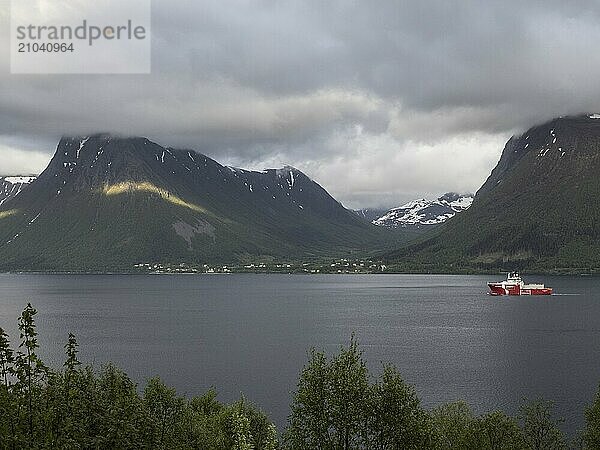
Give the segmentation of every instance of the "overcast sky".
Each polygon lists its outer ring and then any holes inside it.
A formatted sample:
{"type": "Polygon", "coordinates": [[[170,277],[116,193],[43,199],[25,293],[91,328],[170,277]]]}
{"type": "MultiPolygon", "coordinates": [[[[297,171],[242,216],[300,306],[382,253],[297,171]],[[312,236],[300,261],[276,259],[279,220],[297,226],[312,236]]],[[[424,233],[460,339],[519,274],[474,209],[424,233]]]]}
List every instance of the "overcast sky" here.
{"type": "Polygon", "coordinates": [[[417,197],[432,197],[448,191],[475,191],[491,172],[509,136],[554,116],[600,111],[600,1],[536,0],[286,1],[154,0],[152,14],[152,73],[148,75],[9,75],[9,1],[0,0],[0,174],[36,173],[44,169],[61,135],[107,131],[129,135],[144,135],[164,145],[192,148],[227,164],[259,169],[290,164],[304,171],[349,207],[393,206],[417,197]]]}

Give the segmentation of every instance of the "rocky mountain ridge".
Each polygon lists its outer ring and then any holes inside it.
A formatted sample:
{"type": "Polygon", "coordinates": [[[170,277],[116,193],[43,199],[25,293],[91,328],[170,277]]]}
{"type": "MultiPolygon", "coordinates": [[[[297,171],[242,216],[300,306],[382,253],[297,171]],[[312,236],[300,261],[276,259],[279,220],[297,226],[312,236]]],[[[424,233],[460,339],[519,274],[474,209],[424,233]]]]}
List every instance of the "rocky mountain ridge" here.
{"type": "Polygon", "coordinates": [[[143,137],[125,138],[108,135],[62,138],[54,156],[45,171],[17,195],[5,201],[0,208],[0,270],[127,270],[138,264],[211,263],[268,260],[288,258],[316,258],[325,255],[347,255],[386,247],[399,239],[369,224],[345,208],[317,183],[295,168],[268,169],[261,172],[227,167],[195,151],[161,146],[143,137]]]}

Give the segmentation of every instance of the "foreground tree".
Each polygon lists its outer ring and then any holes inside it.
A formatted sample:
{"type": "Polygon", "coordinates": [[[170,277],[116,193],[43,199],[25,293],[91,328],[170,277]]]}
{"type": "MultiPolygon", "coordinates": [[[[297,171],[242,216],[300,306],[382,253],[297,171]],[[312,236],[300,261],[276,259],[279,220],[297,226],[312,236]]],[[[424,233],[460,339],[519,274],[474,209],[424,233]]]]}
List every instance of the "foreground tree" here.
{"type": "Polygon", "coordinates": [[[15,407],[15,399],[9,379],[14,373],[13,362],[14,364],[13,354],[8,337],[4,330],[0,327],[0,436],[4,438],[1,448],[14,448],[16,436],[15,435],[15,419],[14,415],[15,407]]]}
{"type": "Polygon", "coordinates": [[[428,414],[422,409],[414,388],[405,383],[393,366],[385,366],[381,377],[370,385],[367,367],[353,335],[349,347],[343,347],[330,360],[321,352],[311,350],[309,362],[302,371],[292,403],[288,429],[285,435],[285,445],[292,449],[339,449],[343,450],[358,449],[419,449],[432,447],[434,440],[432,423],[428,414]]]}
{"type": "Polygon", "coordinates": [[[368,372],[355,338],[352,336],[350,344],[347,348],[343,347],[329,362],[323,353],[312,350],[309,362],[302,372],[291,407],[290,426],[286,435],[287,446],[296,449],[337,449],[348,450],[360,447],[366,435],[365,416],[369,395],[368,372]]]}
{"type": "Polygon", "coordinates": [[[324,353],[311,349],[309,361],[300,374],[297,390],[294,394],[292,403],[288,429],[285,438],[288,447],[295,449],[309,449],[324,450],[333,448],[333,440],[330,434],[331,424],[329,410],[329,365],[324,353]]]}
{"type": "Polygon", "coordinates": [[[367,435],[366,440],[368,448],[380,450],[389,449],[419,449],[432,447],[434,442],[433,425],[429,415],[421,408],[419,399],[413,387],[406,384],[394,367],[389,365],[384,367],[383,375],[370,389],[369,398],[367,402],[368,409],[367,414],[367,435]]]}
{"type": "Polygon", "coordinates": [[[518,424],[517,420],[500,411],[496,411],[485,415],[479,418],[477,422],[475,435],[477,443],[479,444],[481,449],[494,450],[518,450],[527,448],[525,442],[523,433],[518,424]]]}
{"type": "Polygon", "coordinates": [[[478,449],[480,445],[477,438],[476,429],[477,421],[470,408],[464,401],[457,402],[446,404],[436,408],[432,412],[432,419],[435,432],[436,443],[435,447],[441,450],[468,449],[478,449]]]}
{"type": "Polygon", "coordinates": [[[177,396],[175,389],[169,388],[159,378],[153,378],[148,383],[145,389],[143,397],[144,406],[147,413],[151,430],[148,437],[149,442],[153,448],[173,448],[179,437],[179,433],[178,426],[182,419],[185,403],[183,398],[177,396]]]}
{"type": "Polygon", "coordinates": [[[535,450],[561,450],[567,448],[566,440],[562,431],[560,430],[559,425],[562,421],[553,418],[553,402],[539,399],[523,405],[521,411],[521,417],[525,443],[528,448],[535,450]]]}
{"type": "Polygon", "coordinates": [[[42,415],[40,409],[42,405],[42,387],[49,371],[37,355],[38,344],[35,317],[37,311],[29,302],[18,319],[18,325],[20,336],[20,345],[15,357],[12,371],[17,379],[12,389],[17,393],[16,412],[16,421],[23,425],[17,428],[22,434],[16,438],[18,446],[30,448],[41,438],[37,435],[44,433],[41,419],[42,415]]]}
{"type": "Polygon", "coordinates": [[[353,448],[359,448],[364,434],[366,418],[365,408],[369,402],[369,392],[368,371],[354,335],[348,348],[342,347],[339,353],[332,358],[327,372],[326,387],[328,413],[333,439],[337,447],[343,450],[349,450],[353,448]]]}
{"type": "Polygon", "coordinates": [[[585,413],[586,425],[583,434],[582,439],[584,447],[588,449],[600,449],[600,386],[592,403],[593,404],[586,408],[585,413]]]}

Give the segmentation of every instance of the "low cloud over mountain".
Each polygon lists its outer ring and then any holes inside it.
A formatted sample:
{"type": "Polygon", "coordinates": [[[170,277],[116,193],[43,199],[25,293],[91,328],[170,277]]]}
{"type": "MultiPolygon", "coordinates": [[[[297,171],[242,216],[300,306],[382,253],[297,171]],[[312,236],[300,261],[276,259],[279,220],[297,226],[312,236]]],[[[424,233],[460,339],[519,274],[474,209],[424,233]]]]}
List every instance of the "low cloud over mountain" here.
{"type": "MultiPolygon", "coordinates": [[[[258,168],[289,163],[309,173],[348,206],[383,206],[421,196],[434,197],[449,189],[461,192],[476,190],[500,155],[502,144],[510,135],[553,116],[597,110],[600,99],[600,56],[595,47],[600,38],[600,4],[592,2],[529,1],[448,2],[437,0],[414,2],[382,1],[374,5],[341,1],[324,2],[240,3],[179,1],[153,4],[151,75],[111,76],[17,76],[8,74],[8,14],[0,15],[2,50],[0,84],[0,159],[20,161],[9,166],[14,173],[44,168],[59,135],[109,131],[126,135],[141,135],[191,148],[232,164],[258,168]]],[[[60,13],[61,0],[52,3],[60,13]]]]}

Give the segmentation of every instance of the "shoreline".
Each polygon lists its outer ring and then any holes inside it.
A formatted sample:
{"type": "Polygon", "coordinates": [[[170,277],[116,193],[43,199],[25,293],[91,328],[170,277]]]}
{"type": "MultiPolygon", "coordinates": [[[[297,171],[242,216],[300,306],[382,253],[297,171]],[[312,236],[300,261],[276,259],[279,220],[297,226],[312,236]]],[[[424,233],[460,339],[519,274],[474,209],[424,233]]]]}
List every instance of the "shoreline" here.
{"type": "MultiPolygon", "coordinates": [[[[150,271],[146,272],[128,271],[31,271],[20,270],[22,271],[8,271],[0,272],[0,275],[132,275],[212,275],[238,275],[242,274],[249,275],[313,275],[317,276],[330,275],[342,276],[353,275],[421,275],[425,276],[429,275],[434,276],[442,275],[457,276],[471,276],[494,275],[506,273],[506,271],[497,271],[465,272],[461,271],[451,272],[402,272],[396,271],[374,272],[325,272],[321,271],[317,272],[293,271],[288,272],[278,271],[239,271],[233,270],[225,272],[172,271],[150,271]]],[[[596,277],[600,277],[600,273],[595,273],[540,271],[524,271],[520,271],[529,275],[542,276],[596,277]]]]}

